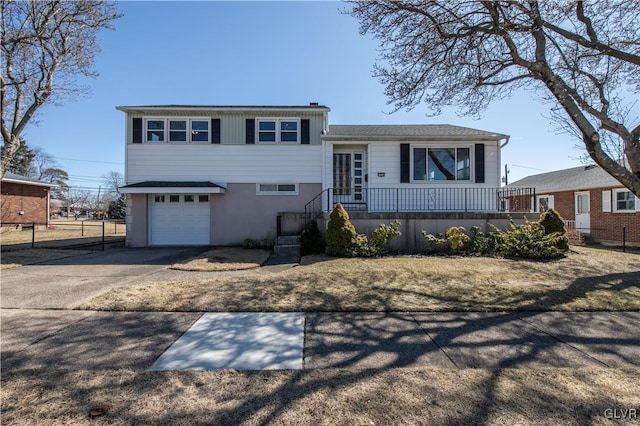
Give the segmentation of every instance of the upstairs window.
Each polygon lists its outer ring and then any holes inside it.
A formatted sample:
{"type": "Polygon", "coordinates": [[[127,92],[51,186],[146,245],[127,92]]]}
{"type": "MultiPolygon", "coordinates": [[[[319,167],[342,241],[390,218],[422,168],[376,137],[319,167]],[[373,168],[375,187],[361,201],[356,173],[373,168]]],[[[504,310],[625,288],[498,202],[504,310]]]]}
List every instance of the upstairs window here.
{"type": "Polygon", "coordinates": [[[209,142],[209,120],[191,120],[191,142],[209,142]]]}
{"type": "Polygon", "coordinates": [[[300,143],[300,120],[296,119],[256,119],[257,133],[257,143],[300,143]]]}
{"type": "Polygon", "coordinates": [[[165,133],[165,120],[147,120],[146,125],[146,142],[165,142],[164,132],[165,133]]]}
{"type": "Polygon", "coordinates": [[[442,147],[420,147],[418,146],[413,148],[412,154],[413,154],[412,164],[413,168],[413,181],[469,181],[471,178],[471,149],[468,147],[442,147]]]}
{"type": "Polygon", "coordinates": [[[150,143],[160,143],[164,142],[173,143],[208,143],[210,140],[210,121],[206,119],[168,119],[154,118],[145,120],[146,136],[145,142],[150,143]]]}

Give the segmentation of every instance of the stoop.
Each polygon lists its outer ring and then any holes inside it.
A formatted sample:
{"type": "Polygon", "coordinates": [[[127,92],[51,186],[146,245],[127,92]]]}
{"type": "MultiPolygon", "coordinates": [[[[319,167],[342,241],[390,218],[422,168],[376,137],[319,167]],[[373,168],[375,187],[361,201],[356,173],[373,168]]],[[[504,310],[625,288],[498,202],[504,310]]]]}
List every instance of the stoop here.
{"type": "Polygon", "coordinates": [[[294,236],[281,236],[277,237],[276,242],[274,248],[274,253],[278,254],[289,255],[295,255],[300,256],[300,235],[294,236]]]}

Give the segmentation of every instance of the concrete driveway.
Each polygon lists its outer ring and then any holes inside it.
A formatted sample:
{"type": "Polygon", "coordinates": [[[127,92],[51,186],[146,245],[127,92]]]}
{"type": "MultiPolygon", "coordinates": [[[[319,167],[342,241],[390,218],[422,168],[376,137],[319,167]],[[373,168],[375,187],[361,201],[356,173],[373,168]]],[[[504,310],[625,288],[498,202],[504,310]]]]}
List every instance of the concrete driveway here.
{"type": "Polygon", "coordinates": [[[69,309],[88,299],[103,293],[112,288],[139,284],[174,275],[168,268],[172,264],[198,254],[208,249],[208,247],[181,247],[177,248],[113,248],[85,255],[72,257],[49,262],[2,271],[0,290],[0,307],[4,309],[69,309]]]}

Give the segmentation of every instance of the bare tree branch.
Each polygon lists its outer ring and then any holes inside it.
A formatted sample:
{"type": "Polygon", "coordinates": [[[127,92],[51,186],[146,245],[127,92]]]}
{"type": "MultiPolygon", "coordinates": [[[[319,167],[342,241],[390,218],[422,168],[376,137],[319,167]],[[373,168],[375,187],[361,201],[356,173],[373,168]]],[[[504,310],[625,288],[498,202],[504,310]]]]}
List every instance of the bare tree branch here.
{"type": "Polygon", "coordinates": [[[379,61],[373,72],[385,86],[385,92],[395,111],[423,104],[436,114],[445,106],[456,106],[465,114],[479,115],[492,101],[509,97],[514,90],[525,87],[536,91],[563,114],[552,114],[552,119],[563,119],[561,128],[578,137],[592,159],[640,197],[640,130],[638,114],[628,118],[629,94],[638,94],[640,83],[640,0],[605,0],[568,3],[562,0],[514,0],[508,1],[470,0],[444,1],[392,0],[352,0],[349,13],[359,20],[361,32],[371,34],[379,40],[379,61]],[[620,162],[621,147],[627,162],[620,162]]]}
{"type": "Polygon", "coordinates": [[[112,27],[112,23],[122,15],[117,12],[114,3],[94,0],[62,1],[15,0],[0,2],[1,32],[0,54],[3,69],[0,75],[0,106],[3,114],[0,129],[3,140],[0,176],[4,175],[13,156],[19,147],[21,134],[44,104],[64,101],[67,97],[84,93],[84,88],[76,83],[75,78],[79,76],[93,77],[97,75],[92,69],[95,57],[100,51],[96,41],[98,32],[103,29],[112,27]]]}

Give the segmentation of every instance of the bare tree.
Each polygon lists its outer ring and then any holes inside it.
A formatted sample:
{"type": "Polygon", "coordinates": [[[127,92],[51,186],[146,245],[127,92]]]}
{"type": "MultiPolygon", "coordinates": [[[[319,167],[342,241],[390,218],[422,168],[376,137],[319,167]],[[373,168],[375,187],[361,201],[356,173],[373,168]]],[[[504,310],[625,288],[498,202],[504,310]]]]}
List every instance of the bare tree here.
{"type": "Polygon", "coordinates": [[[76,83],[75,78],[79,76],[97,77],[93,67],[95,57],[100,51],[97,41],[97,33],[104,28],[111,28],[113,21],[121,16],[112,2],[80,0],[76,1],[62,1],[15,0],[0,2],[2,72],[0,76],[0,105],[2,112],[1,132],[3,140],[0,176],[4,175],[13,156],[19,148],[21,134],[41,106],[47,103],[59,103],[83,92],[84,88],[76,83]]]}
{"type": "Polygon", "coordinates": [[[120,187],[124,185],[124,177],[122,173],[114,171],[110,171],[102,176],[102,179],[105,185],[105,192],[111,200],[116,200],[120,195],[120,187]]]}
{"type": "Polygon", "coordinates": [[[542,101],[551,102],[556,111],[579,137],[592,160],[640,197],[640,124],[637,113],[630,118],[631,105],[628,101],[629,95],[638,93],[640,88],[640,0],[567,1],[563,0],[533,1],[483,1],[355,0],[348,12],[359,20],[362,34],[371,34],[380,41],[380,64],[374,68],[374,74],[386,86],[385,93],[396,111],[403,108],[411,109],[424,102],[436,115],[445,106],[456,106],[465,114],[478,115],[494,100],[509,97],[514,90],[524,88],[531,89],[540,95],[542,101]],[[619,141],[626,157],[626,165],[608,153],[603,141],[619,141]]]}

